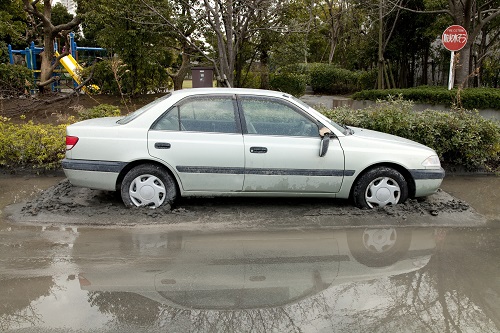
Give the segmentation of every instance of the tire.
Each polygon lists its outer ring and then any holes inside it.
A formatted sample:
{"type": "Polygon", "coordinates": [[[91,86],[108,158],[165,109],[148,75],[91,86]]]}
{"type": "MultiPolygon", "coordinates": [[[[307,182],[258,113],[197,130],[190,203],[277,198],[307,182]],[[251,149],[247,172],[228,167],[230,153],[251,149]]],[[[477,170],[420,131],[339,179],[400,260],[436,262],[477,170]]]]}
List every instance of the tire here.
{"type": "Polygon", "coordinates": [[[407,229],[389,227],[385,228],[371,229],[371,228],[351,230],[347,231],[347,242],[352,256],[360,263],[368,267],[383,267],[392,265],[404,257],[410,247],[412,231],[407,229]]]}
{"type": "Polygon", "coordinates": [[[408,185],[404,177],[397,170],[387,167],[378,167],[368,171],[359,178],[354,187],[353,192],[353,197],[355,205],[360,208],[370,208],[381,207],[387,205],[392,205],[405,202],[408,197],[408,185]]]}
{"type": "Polygon", "coordinates": [[[121,185],[121,197],[126,207],[148,207],[157,208],[167,204],[172,204],[175,200],[177,196],[177,190],[175,182],[171,176],[162,167],[157,165],[146,164],[137,166],[130,170],[125,176],[121,185]]]}

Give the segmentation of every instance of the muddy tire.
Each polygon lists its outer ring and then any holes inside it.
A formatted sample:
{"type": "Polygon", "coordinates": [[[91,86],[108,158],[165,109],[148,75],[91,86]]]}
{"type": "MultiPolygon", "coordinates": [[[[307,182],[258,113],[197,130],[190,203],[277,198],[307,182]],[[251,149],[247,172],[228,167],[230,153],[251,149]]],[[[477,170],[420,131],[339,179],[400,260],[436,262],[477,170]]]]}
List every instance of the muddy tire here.
{"type": "Polygon", "coordinates": [[[359,178],[353,189],[353,197],[355,205],[360,208],[370,208],[381,207],[387,205],[392,205],[405,202],[408,196],[408,185],[404,177],[397,170],[387,167],[378,167],[368,171],[359,178]]]}
{"type": "Polygon", "coordinates": [[[177,190],[175,182],[168,172],[164,170],[161,166],[148,164],[137,166],[130,170],[125,176],[122,182],[121,189],[121,197],[126,207],[141,207],[145,206],[157,208],[163,205],[173,203],[177,196],[177,190]]]}
{"type": "Polygon", "coordinates": [[[383,267],[392,265],[403,258],[406,254],[410,246],[412,232],[408,229],[387,227],[389,228],[369,229],[371,228],[351,230],[347,232],[347,239],[350,252],[353,257],[360,263],[368,267],[383,267]]]}

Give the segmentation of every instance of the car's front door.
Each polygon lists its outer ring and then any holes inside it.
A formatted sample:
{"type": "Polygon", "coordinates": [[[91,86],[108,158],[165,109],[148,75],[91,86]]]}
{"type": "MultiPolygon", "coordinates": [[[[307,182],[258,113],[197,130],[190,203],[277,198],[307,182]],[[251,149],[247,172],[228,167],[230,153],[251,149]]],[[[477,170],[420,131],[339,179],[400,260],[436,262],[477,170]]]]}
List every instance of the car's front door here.
{"type": "Polygon", "coordinates": [[[158,158],[169,164],[179,176],[183,191],[213,191],[222,192],[241,191],[244,177],[244,165],[243,140],[239,118],[236,108],[236,102],[233,96],[200,96],[184,100],[161,116],[153,125],[148,133],[148,147],[150,155],[158,158]]]}
{"type": "Polygon", "coordinates": [[[334,193],[339,191],[343,180],[344,170],[344,154],[337,139],[332,138],[326,156],[319,156],[321,138],[319,134],[319,124],[301,110],[292,104],[280,99],[246,96],[240,96],[239,102],[247,129],[244,135],[245,157],[245,177],[243,190],[249,192],[283,192],[306,193],[334,193]]]}

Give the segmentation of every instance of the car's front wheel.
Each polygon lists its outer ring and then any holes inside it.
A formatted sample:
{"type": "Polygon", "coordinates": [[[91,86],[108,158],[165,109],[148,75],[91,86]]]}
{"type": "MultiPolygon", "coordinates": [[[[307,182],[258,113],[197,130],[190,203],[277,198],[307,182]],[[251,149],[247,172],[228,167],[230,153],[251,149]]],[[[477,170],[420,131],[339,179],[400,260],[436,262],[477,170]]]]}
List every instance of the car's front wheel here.
{"type": "Polygon", "coordinates": [[[139,207],[146,206],[156,208],[168,203],[172,203],[175,199],[177,195],[177,191],[174,180],[161,166],[149,164],[137,166],[131,169],[125,176],[122,182],[121,189],[121,196],[124,203],[127,207],[139,207]]]}
{"type": "Polygon", "coordinates": [[[408,186],[406,180],[397,170],[387,167],[377,167],[368,171],[359,178],[354,187],[353,192],[353,197],[355,205],[360,208],[371,208],[380,207],[388,205],[392,205],[406,201],[408,194],[408,186]]]}

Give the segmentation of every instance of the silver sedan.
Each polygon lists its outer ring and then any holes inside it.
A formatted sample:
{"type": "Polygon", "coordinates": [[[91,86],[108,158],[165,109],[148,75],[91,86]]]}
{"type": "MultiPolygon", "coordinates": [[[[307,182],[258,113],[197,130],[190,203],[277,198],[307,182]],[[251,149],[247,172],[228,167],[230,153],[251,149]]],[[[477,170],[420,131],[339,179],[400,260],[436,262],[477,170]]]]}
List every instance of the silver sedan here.
{"type": "Polygon", "coordinates": [[[392,135],[359,128],[340,126],[292,96],[274,91],[228,88],[199,88],[172,92],[127,116],[91,119],[67,126],[67,152],[62,164],[65,173],[72,185],[119,192],[127,207],[142,206],[158,207],[173,202],[179,196],[287,196],[349,198],[361,209],[402,203],[409,197],[422,197],[436,192],[444,176],[439,159],[434,150],[418,143],[392,135]]]}

